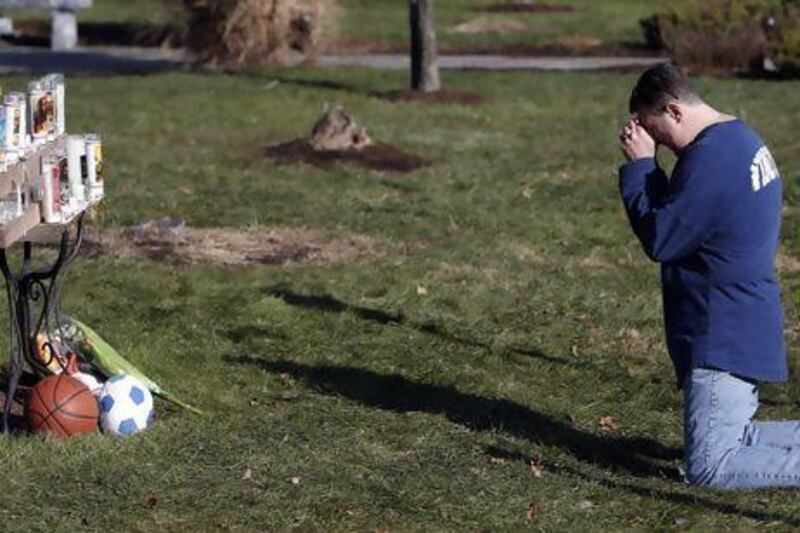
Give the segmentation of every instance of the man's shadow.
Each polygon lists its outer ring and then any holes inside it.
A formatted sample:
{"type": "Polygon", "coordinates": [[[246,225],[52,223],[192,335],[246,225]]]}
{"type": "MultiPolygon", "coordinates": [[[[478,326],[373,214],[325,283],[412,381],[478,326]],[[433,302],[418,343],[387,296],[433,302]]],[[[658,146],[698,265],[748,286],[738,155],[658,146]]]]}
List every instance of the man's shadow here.
{"type": "MultiPolygon", "coordinates": [[[[288,305],[329,313],[351,313],[364,320],[370,321],[385,325],[403,325],[411,327],[423,333],[433,335],[453,343],[492,352],[493,347],[486,343],[457,334],[451,332],[440,325],[433,322],[414,322],[409,320],[401,313],[391,313],[380,310],[357,306],[343,302],[329,295],[306,295],[277,286],[264,288],[264,293],[270,296],[282,299],[288,305]]],[[[502,349],[506,352],[529,357],[548,363],[576,367],[588,367],[587,363],[568,358],[556,357],[545,353],[535,348],[516,346],[510,346],[502,349]]]]}
{"type": "MultiPolygon", "coordinates": [[[[370,407],[396,412],[422,412],[442,415],[451,421],[475,431],[501,431],[539,445],[556,447],[564,450],[578,460],[642,478],[654,477],[678,480],[678,474],[672,463],[681,456],[680,450],[668,447],[648,438],[611,435],[595,435],[575,428],[567,422],[538,412],[510,400],[487,398],[448,387],[415,382],[398,375],[385,375],[366,369],[332,365],[313,366],[285,360],[275,360],[249,355],[225,358],[227,362],[240,365],[252,365],[269,372],[287,374],[322,394],[344,397],[370,407]]],[[[779,521],[795,527],[800,526],[800,521],[793,517],[756,509],[749,509],[716,500],[705,492],[699,494],[675,492],[602,477],[596,478],[573,467],[544,461],[546,470],[641,496],[688,506],[699,505],[722,514],[745,517],[766,522],[779,521]]],[[[523,453],[489,446],[486,453],[495,456],[500,455],[509,460],[523,460],[527,465],[533,458],[523,453]]]]}
{"type": "Polygon", "coordinates": [[[576,429],[569,423],[541,413],[507,399],[494,399],[460,391],[455,388],[415,382],[399,375],[384,375],[366,369],[332,365],[312,366],[284,360],[273,360],[254,356],[245,355],[225,358],[230,363],[255,366],[270,372],[288,374],[320,393],[344,397],[370,407],[396,412],[422,412],[441,415],[453,422],[476,431],[501,431],[544,446],[554,446],[565,450],[578,459],[603,465],[614,470],[622,469],[636,476],[677,478],[677,471],[673,466],[655,464],[652,460],[672,461],[680,457],[680,451],[646,438],[596,435],[576,429]]]}
{"type": "MultiPolygon", "coordinates": [[[[476,430],[498,430],[541,444],[561,448],[579,460],[643,478],[656,477],[677,480],[679,476],[674,463],[683,456],[681,449],[667,446],[648,438],[613,435],[597,435],[576,429],[568,421],[556,419],[509,400],[488,398],[460,391],[452,387],[417,383],[398,375],[384,375],[365,369],[331,365],[312,366],[290,361],[269,359],[250,355],[226,358],[230,363],[257,366],[270,372],[287,373],[323,394],[339,395],[372,407],[398,412],[416,411],[439,414],[454,422],[476,430]]],[[[569,466],[544,462],[548,470],[656,500],[667,500],[679,505],[699,505],[715,512],[733,516],[742,516],[761,521],[780,521],[796,527],[800,526],[800,521],[791,516],[754,509],[749,509],[715,500],[711,493],[679,492],[591,475],[569,466]]],[[[401,314],[352,305],[328,295],[304,295],[279,286],[264,288],[265,293],[280,298],[289,305],[330,313],[351,313],[365,320],[387,325],[401,324],[464,345],[492,350],[488,344],[449,332],[439,325],[413,322],[401,314]]],[[[595,365],[568,357],[552,357],[535,348],[509,347],[507,351],[532,357],[544,363],[581,368],[594,372],[602,370],[595,365]]],[[[509,454],[508,458],[529,463],[532,458],[522,453],[498,449],[486,449],[489,455],[509,454]]],[[[259,329],[245,326],[230,333],[237,344],[246,336],[260,333],[259,329]]]]}

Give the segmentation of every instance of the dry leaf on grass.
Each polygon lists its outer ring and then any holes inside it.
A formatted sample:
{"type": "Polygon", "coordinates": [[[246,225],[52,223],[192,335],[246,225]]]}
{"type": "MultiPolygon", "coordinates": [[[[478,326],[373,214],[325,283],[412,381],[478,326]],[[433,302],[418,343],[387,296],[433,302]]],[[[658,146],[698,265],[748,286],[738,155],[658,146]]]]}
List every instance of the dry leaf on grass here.
{"type": "Polygon", "coordinates": [[[600,418],[599,424],[601,429],[605,431],[613,431],[618,430],[620,426],[618,422],[614,417],[610,416],[605,416],[600,418]]]}
{"type": "Polygon", "coordinates": [[[544,470],[543,465],[541,461],[537,459],[530,459],[530,466],[531,472],[534,477],[541,478],[543,475],[544,470]]]}
{"type": "Polygon", "coordinates": [[[532,502],[525,511],[525,517],[527,521],[533,520],[538,511],[541,507],[541,502],[532,502]]]}

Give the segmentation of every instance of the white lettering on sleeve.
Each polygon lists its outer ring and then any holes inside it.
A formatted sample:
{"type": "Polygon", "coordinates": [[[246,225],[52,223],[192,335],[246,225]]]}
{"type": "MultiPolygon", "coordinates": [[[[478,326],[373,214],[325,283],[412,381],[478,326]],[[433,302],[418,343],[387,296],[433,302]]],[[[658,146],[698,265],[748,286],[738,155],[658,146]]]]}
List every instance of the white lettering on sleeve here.
{"type": "Polygon", "coordinates": [[[763,146],[756,154],[750,166],[751,182],[753,191],[757,192],[779,177],[779,172],[773,157],[767,147],[763,146]]]}

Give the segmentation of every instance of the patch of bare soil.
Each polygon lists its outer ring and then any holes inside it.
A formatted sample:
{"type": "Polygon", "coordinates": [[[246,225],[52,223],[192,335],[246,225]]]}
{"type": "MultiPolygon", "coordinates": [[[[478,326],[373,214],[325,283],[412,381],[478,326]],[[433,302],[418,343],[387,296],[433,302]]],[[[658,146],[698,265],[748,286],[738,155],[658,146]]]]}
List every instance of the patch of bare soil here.
{"type": "Polygon", "coordinates": [[[781,273],[795,273],[800,272],[800,259],[784,252],[780,251],[776,256],[776,269],[781,273]]]}
{"type": "Polygon", "coordinates": [[[242,230],[225,228],[191,228],[172,223],[172,219],[161,219],[121,230],[109,230],[87,235],[83,252],[90,256],[108,255],[120,258],[139,258],[179,265],[191,264],[236,265],[280,265],[292,263],[320,264],[380,255],[369,238],[361,236],[337,240],[327,240],[310,230],[283,228],[242,230]]]}
{"type": "Polygon", "coordinates": [[[498,33],[503,34],[524,32],[528,30],[527,25],[519,21],[506,19],[496,20],[487,20],[481,18],[461,23],[453,27],[451,31],[455,33],[471,35],[475,34],[490,33],[498,33]]]}
{"type": "Polygon", "coordinates": [[[402,90],[378,92],[371,93],[371,96],[378,98],[396,102],[415,102],[435,104],[452,104],[468,106],[475,106],[484,105],[490,103],[491,99],[483,95],[461,91],[446,89],[430,92],[424,92],[408,90],[402,90]]]}
{"type": "Polygon", "coordinates": [[[581,6],[576,6],[565,4],[552,4],[543,2],[525,1],[519,2],[506,2],[473,8],[473,11],[489,13],[555,13],[576,12],[584,10],[581,6]]]}
{"type": "Polygon", "coordinates": [[[307,139],[301,139],[266,147],[264,151],[264,155],[279,162],[290,163],[305,163],[323,169],[329,169],[338,163],[348,163],[375,170],[402,173],[414,171],[430,164],[427,160],[407,153],[386,143],[375,143],[359,149],[351,148],[340,150],[315,150],[307,139]]]}

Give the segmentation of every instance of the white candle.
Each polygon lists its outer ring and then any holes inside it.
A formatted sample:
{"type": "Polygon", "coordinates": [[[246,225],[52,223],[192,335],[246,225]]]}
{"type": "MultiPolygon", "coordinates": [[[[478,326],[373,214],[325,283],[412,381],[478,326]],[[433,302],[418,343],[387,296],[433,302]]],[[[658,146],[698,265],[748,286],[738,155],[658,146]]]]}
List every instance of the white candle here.
{"type": "Polygon", "coordinates": [[[81,157],[85,155],[85,141],[83,137],[78,135],[69,135],[66,142],[67,158],[67,169],[69,181],[70,197],[77,199],[79,206],[82,206],[86,200],[86,191],[82,181],[81,157]]]}

